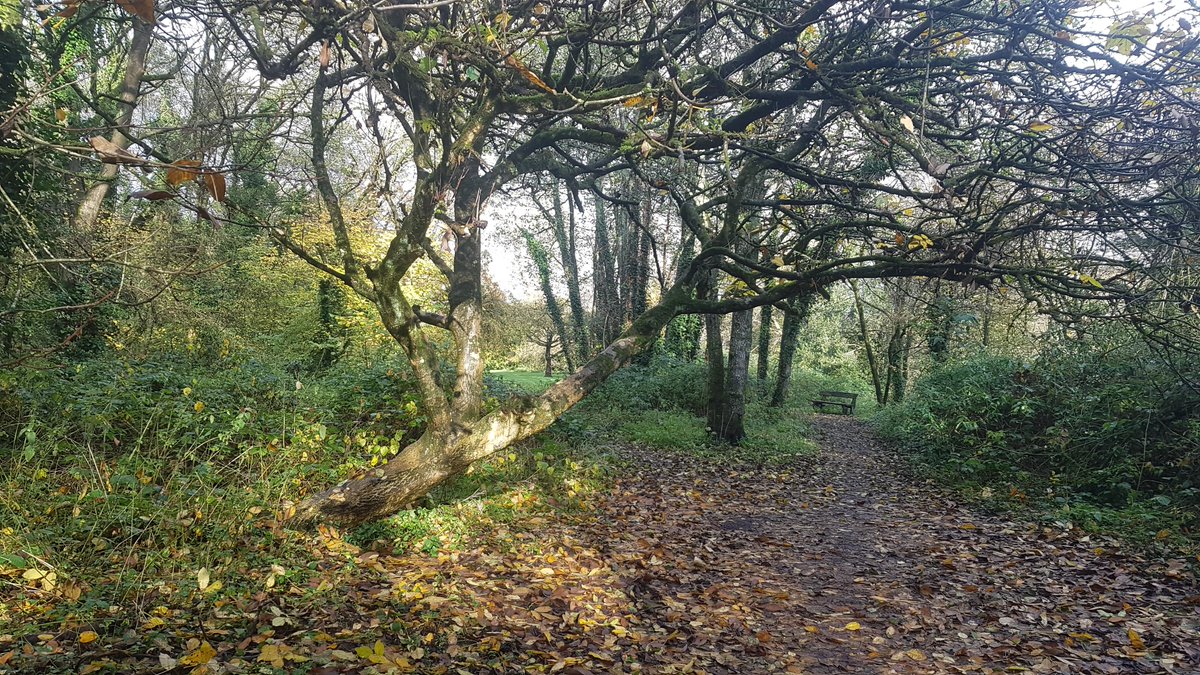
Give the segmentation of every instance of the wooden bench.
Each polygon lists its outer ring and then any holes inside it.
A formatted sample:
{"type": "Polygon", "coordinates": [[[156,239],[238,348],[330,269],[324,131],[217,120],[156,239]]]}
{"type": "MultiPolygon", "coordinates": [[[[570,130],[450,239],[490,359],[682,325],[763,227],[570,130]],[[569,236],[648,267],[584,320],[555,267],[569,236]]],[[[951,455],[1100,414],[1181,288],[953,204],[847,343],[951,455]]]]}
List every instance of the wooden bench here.
{"type": "Polygon", "coordinates": [[[840,409],[841,414],[853,415],[855,409],[856,401],[858,394],[849,392],[827,391],[819,391],[819,398],[811,400],[815,412],[824,412],[826,407],[835,407],[840,409]]]}

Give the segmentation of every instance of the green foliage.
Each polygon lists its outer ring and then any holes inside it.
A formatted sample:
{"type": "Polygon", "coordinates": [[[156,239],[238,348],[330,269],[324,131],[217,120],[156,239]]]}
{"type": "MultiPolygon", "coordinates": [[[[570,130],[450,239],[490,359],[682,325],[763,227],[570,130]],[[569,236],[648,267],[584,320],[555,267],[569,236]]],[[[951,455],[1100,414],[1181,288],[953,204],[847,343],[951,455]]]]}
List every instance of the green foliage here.
{"type": "MultiPolygon", "coordinates": [[[[698,455],[710,460],[745,462],[759,464],[781,464],[794,461],[796,457],[815,455],[816,447],[807,437],[807,398],[795,397],[795,405],[772,408],[763,400],[749,403],[746,421],[747,436],[739,446],[730,446],[715,439],[705,426],[704,364],[681,361],[669,355],[659,354],[646,366],[630,366],[616,374],[560,421],[555,428],[563,432],[587,436],[614,435],[620,440],[698,455]]],[[[815,391],[830,381],[821,377],[808,382],[802,373],[800,389],[815,391]]]]}
{"type": "Polygon", "coordinates": [[[909,402],[883,411],[878,420],[885,435],[916,454],[923,464],[955,483],[1021,502],[1038,501],[1092,524],[1131,527],[1134,535],[1193,534],[1200,500],[1200,394],[1184,385],[1197,373],[1196,364],[1171,363],[1135,343],[1114,348],[1082,345],[1048,351],[1030,364],[1004,357],[980,356],[934,370],[919,381],[909,402]]]}
{"type": "Polygon", "coordinates": [[[657,354],[644,366],[630,366],[616,373],[580,404],[579,408],[584,411],[614,411],[677,410],[690,412],[698,415],[703,414],[705,403],[705,369],[703,364],[687,362],[668,354],[657,354]]]}
{"type": "MultiPolygon", "coordinates": [[[[70,616],[117,630],[136,629],[144,620],[137,608],[176,604],[187,599],[173,594],[195,591],[197,568],[220,569],[225,590],[207,594],[261,592],[263,580],[256,571],[282,565],[293,583],[303,583],[322,553],[313,551],[307,534],[279,527],[287,502],[391,456],[423,428],[424,421],[404,365],[342,360],[324,372],[304,377],[299,386],[290,365],[253,360],[204,362],[163,356],[141,361],[94,359],[60,371],[20,370],[0,375],[0,569],[52,560],[59,585],[83,589],[44,603],[40,620],[55,622],[70,616]]],[[[602,452],[586,451],[545,435],[474,467],[468,474],[438,487],[420,507],[348,534],[349,543],[390,551],[422,551],[430,555],[459,547],[472,536],[535,514],[587,508],[606,474],[602,452]]],[[[9,621],[15,608],[0,600],[0,620],[9,621]]],[[[38,629],[32,622],[20,634],[38,629]]]]}
{"type": "Polygon", "coordinates": [[[495,370],[488,372],[485,381],[489,392],[494,398],[503,399],[512,394],[523,395],[529,395],[541,393],[560,380],[560,376],[546,377],[542,372],[519,370],[495,370]]]}
{"type": "Polygon", "coordinates": [[[679,410],[647,410],[633,413],[619,428],[620,435],[631,441],[655,447],[689,451],[697,451],[706,450],[711,444],[711,436],[706,432],[704,418],[679,410]]]}

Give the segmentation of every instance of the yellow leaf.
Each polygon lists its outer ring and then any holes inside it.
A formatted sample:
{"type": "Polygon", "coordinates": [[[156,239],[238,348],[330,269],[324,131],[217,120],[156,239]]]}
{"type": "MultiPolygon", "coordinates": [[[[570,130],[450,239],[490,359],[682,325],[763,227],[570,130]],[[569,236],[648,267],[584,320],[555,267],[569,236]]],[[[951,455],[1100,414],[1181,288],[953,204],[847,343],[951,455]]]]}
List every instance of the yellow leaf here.
{"type": "Polygon", "coordinates": [[[1171,535],[1171,531],[1168,529],[1163,529],[1157,533],[1155,538],[1160,541],[1169,538],[1171,535]]]}
{"type": "Polygon", "coordinates": [[[284,668],[284,660],[279,648],[277,645],[270,644],[262,646],[259,656],[256,661],[259,662],[266,662],[277,668],[284,668]]]}
{"type": "Polygon", "coordinates": [[[1029,130],[1037,133],[1041,133],[1049,131],[1053,129],[1053,126],[1048,123],[1041,121],[1034,121],[1027,126],[1029,130]]]}
{"type": "Polygon", "coordinates": [[[848,631],[857,631],[861,629],[861,625],[857,622],[850,622],[845,625],[844,629],[848,631]]]}
{"type": "Polygon", "coordinates": [[[506,58],[506,64],[518,71],[524,78],[536,87],[550,93],[557,93],[554,89],[548,86],[538,75],[534,73],[518,59],[511,55],[506,58]]]}
{"type": "Polygon", "coordinates": [[[640,96],[636,96],[623,102],[623,106],[627,108],[631,108],[640,105],[645,101],[644,97],[640,96]]]}
{"type": "Polygon", "coordinates": [[[912,119],[907,115],[902,115],[900,118],[900,123],[905,129],[911,133],[915,133],[915,127],[912,119]]]}
{"type": "Polygon", "coordinates": [[[910,649],[904,653],[911,659],[915,661],[923,661],[926,659],[926,655],[921,651],[917,649],[910,649]]]}
{"type": "Polygon", "coordinates": [[[84,631],[79,635],[78,640],[81,644],[87,644],[93,642],[99,638],[98,634],[93,631],[84,631]]]}
{"type": "Polygon", "coordinates": [[[782,267],[785,263],[784,258],[780,255],[775,255],[771,260],[772,264],[778,267],[782,267]]]}
{"type": "Polygon", "coordinates": [[[1145,650],[1145,644],[1143,640],[1140,636],[1134,629],[1130,628],[1127,633],[1131,646],[1136,650],[1145,650]]]}
{"type": "MultiPolygon", "coordinates": [[[[202,591],[208,587],[210,582],[210,574],[207,568],[200,568],[197,572],[197,580],[198,588],[202,591]]],[[[197,403],[196,411],[199,412],[203,410],[202,403],[197,403]]]]}
{"type": "Polygon", "coordinates": [[[206,406],[203,402],[197,401],[193,406],[196,413],[200,413],[203,412],[206,406]]]}
{"type": "Polygon", "coordinates": [[[143,630],[151,630],[165,625],[165,621],[159,617],[153,617],[147,621],[142,627],[143,630]]]}
{"type": "Polygon", "coordinates": [[[223,586],[223,582],[218,580],[218,581],[213,582],[206,588],[202,590],[206,594],[213,594],[221,590],[223,586]]]}
{"type": "Polygon", "coordinates": [[[179,660],[179,663],[188,666],[199,666],[204,665],[211,661],[216,655],[216,650],[211,646],[209,642],[205,641],[193,651],[179,660]]]}
{"type": "Polygon", "coordinates": [[[808,625],[804,627],[804,630],[809,633],[813,633],[814,634],[819,632],[819,631],[818,627],[809,625],[808,625]]]}

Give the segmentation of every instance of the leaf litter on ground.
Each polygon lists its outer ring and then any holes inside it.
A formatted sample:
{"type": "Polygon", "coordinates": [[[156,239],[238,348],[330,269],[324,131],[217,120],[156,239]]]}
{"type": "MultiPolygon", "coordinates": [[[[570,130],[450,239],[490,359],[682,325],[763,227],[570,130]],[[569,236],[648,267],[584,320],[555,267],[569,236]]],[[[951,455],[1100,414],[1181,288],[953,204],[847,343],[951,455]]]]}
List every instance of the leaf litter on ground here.
{"type": "MultiPolygon", "coordinates": [[[[69,620],[22,636],[0,635],[0,670],[23,672],[123,672],[258,673],[276,672],[563,673],[1194,673],[1200,669],[1199,592],[1186,560],[1151,560],[1066,526],[1047,527],[979,513],[904,471],[902,463],[872,441],[866,428],[852,419],[818,416],[822,455],[786,466],[749,465],[631,446],[618,450],[635,470],[622,473],[602,498],[578,510],[517,509],[463,550],[396,554],[353,545],[330,527],[311,535],[286,531],[266,513],[257,521],[262,531],[308,544],[310,560],[267,565],[239,580],[232,570],[199,568],[191,592],[163,593],[160,606],[146,607],[138,626],[90,626],[69,620]]],[[[6,611],[35,604],[50,594],[36,573],[6,611]]]]}

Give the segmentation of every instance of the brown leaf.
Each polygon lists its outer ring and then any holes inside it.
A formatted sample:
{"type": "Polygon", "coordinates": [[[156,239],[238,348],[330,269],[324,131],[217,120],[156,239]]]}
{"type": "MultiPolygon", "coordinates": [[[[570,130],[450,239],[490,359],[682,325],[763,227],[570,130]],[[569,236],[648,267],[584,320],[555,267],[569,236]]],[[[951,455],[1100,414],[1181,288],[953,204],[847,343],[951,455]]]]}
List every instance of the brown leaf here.
{"type": "Polygon", "coordinates": [[[96,136],[89,139],[89,144],[99,157],[101,162],[111,164],[144,165],[147,161],[130,153],[108,139],[101,136],[96,136]]]}
{"type": "Polygon", "coordinates": [[[129,198],[144,199],[150,201],[160,201],[174,198],[176,194],[168,191],[160,190],[143,190],[130,193],[129,198]]]}
{"type": "Polygon", "coordinates": [[[200,174],[197,170],[201,165],[201,162],[194,160],[181,160],[173,163],[166,176],[166,182],[171,186],[175,187],[195,178],[200,174]]]}
{"type": "Polygon", "coordinates": [[[328,67],[331,62],[331,53],[329,41],[322,42],[319,58],[319,64],[322,69],[328,67]]]}
{"type": "Polygon", "coordinates": [[[150,24],[156,24],[155,13],[155,0],[116,0],[116,4],[123,10],[132,15],[136,16],[150,24]]]}
{"type": "Polygon", "coordinates": [[[74,16],[80,8],[81,0],[65,0],[63,10],[59,12],[57,16],[64,19],[68,19],[74,16]]]}
{"type": "Polygon", "coordinates": [[[222,174],[214,172],[206,172],[204,176],[205,187],[213,198],[219,202],[224,202],[226,197],[227,185],[226,179],[222,174]]]}

